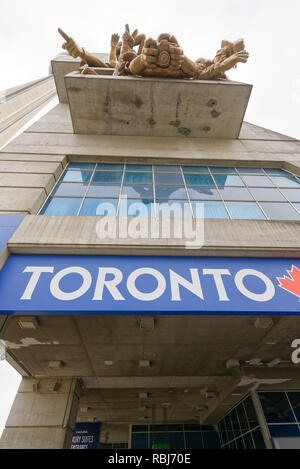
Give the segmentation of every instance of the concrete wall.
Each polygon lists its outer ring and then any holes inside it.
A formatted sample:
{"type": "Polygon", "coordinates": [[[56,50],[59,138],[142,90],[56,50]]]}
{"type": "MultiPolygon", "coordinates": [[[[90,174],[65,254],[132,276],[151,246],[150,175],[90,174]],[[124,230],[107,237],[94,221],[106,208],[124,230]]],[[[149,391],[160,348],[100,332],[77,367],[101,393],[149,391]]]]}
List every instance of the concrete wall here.
{"type": "Polygon", "coordinates": [[[43,379],[39,380],[27,378],[23,378],[6,424],[5,429],[0,440],[0,449],[70,449],[75,425],[80,394],[80,388],[77,379],[43,379]],[[54,388],[56,381],[60,386],[57,391],[54,388]]]}
{"type": "MultiPolygon", "coordinates": [[[[42,118],[0,152],[0,213],[22,213],[33,215],[37,213],[61,173],[68,160],[93,161],[126,161],[197,164],[232,164],[241,166],[280,167],[291,170],[300,175],[300,141],[291,138],[251,124],[243,123],[241,138],[234,140],[163,137],[142,137],[74,135],[68,105],[60,104],[42,118]]],[[[171,249],[167,254],[196,255],[196,250],[185,248],[185,239],[179,240],[162,238],[155,241],[139,240],[133,244],[132,238],[114,242],[104,241],[98,238],[95,231],[96,217],[31,217],[25,218],[9,244],[10,252],[44,252],[77,253],[79,248],[81,253],[109,252],[120,253],[144,252],[150,254],[166,247],[171,249]]],[[[203,249],[197,251],[197,255],[214,255],[216,251],[221,255],[245,255],[278,256],[283,255],[299,256],[300,222],[255,221],[249,220],[206,220],[205,225],[205,241],[203,249]]]]}

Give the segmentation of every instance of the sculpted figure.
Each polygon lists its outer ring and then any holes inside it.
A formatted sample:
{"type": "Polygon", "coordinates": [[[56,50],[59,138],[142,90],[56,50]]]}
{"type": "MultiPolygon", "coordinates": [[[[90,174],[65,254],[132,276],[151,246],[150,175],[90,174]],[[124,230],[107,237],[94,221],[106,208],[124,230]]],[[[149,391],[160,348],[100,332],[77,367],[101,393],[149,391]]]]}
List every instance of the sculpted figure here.
{"type": "Polygon", "coordinates": [[[121,42],[119,34],[112,34],[111,39],[111,47],[108,64],[103,62],[77,45],[75,41],[59,28],[59,32],[66,41],[62,46],[74,58],[81,57],[82,74],[98,74],[93,68],[98,67],[110,67],[115,69],[114,75],[129,75],[155,77],[180,78],[202,80],[227,79],[225,72],[236,66],[238,62],[246,63],[250,54],[246,53],[243,38],[233,42],[222,40],[221,49],[217,51],[214,60],[200,58],[195,61],[190,60],[184,53],[175,36],[167,33],[160,34],[157,40],[150,38],[146,40],[146,36],[138,33],[137,28],[132,34],[127,23],[121,42]],[[133,49],[138,46],[138,51],[133,49]]]}
{"type": "Polygon", "coordinates": [[[73,38],[69,37],[61,28],[58,28],[58,31],[63,38],[66,42],[62,46],[72,57],[76,58],[80,57],[81,61],[80,66],[88,66],[83,70],[87,70],[89,66],[90,67],[108,67],[115,68],[117,61],[117,48],[119,41],[119,34],[113,34],[111,38],[111,49],[108,63],[104,63],[98,58],[94,56],[77,45],[73,38]]]}
{"type": "Polygon", "coordinates": [[[228,41],[222,41],[221,48],[217,53],[213,60],[208,60],[201,58],[194,62],[185,56],[175,36],[165,33],[161,34],[156,41],[151,38],[144,41],[144,45],[139,55],[133,49],[134,40],[127,27],[123,36],[123,43],[119,58],[119,62],[116,68],[115,74],[120,75],[124,74],[141,76],[158,77],[186,78],[204,80],[226,78],[225,72],[235,66],[239,62],[247,62],[249,56],[245,49],[244,42],[241,38],[233,43],[228,41]]]}

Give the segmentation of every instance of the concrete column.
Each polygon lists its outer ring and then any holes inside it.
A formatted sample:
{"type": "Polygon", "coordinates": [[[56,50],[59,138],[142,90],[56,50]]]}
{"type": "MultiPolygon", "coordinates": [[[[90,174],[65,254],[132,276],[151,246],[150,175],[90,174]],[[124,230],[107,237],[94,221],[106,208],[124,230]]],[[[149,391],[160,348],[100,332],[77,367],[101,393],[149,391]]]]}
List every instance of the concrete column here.
{"type": "Polygon", "coordinates": [[[69,449],[71,446],[72,437],[76,419],[80,395],[80,386],[77,379],[54,379],[56,378],[38,380],[30,378],[23,378],[6,424],[5,429],[0,440],[0,449],[69,449]]]}

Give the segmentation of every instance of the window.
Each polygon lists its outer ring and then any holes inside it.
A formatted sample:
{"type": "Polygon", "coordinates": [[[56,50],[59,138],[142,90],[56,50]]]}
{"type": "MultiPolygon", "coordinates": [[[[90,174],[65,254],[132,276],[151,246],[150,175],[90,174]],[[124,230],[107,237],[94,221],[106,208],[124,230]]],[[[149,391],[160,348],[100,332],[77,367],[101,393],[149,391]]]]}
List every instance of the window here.
{"type": "Polygon", "coordinates": [[[156,216],[189,217],[203,217],[209,219],[296,220],[300,220],[300,177],[278,168],[252,168],[209,166],[159,165],[127,163],[86,163],[70,162],[39,213],[44,215],[111,216],[152,217],[156,216]]]}

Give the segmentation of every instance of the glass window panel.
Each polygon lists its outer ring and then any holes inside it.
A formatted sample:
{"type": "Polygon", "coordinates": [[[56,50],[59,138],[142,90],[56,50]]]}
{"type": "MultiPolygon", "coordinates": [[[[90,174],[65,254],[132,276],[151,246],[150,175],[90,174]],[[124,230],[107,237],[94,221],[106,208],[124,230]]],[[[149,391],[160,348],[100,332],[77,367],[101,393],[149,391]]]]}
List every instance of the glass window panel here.
{"type": "Polygon", "coordinates": [[[254,441],[255,447],[255,449],[265,449],[265,445],[263,437],[260,429],[259,429],[252,431],[252,437],[254,441]]]}
{"type": "Polygon", "coordinates": [[[298,422],[300,422],[300,392],[296,392],[289,392],[287,393],[295,414],[298,422]]]}
{"type": "Polygon", "coordinates": [[[84,216],[82,215],[89,216],[116,216],[117,212],[118,199],[99,199],[87,198],[84,202],[79,215],[84,216]]]}
{"type": "Polygon", "coordinates": [[[154,432],[163,432],[167,431],[168,427],[168,425],[162,424],[153,424],[155,425],[150,425],[149,427],[149,431],[154,432]]]}
{"type": "Polygon", "coordinates": [[[240,436],[241,436],[241,430],[239,425],[238,416],[236,410],[237,409],[233,409],[230,414],[231,418],[232,428],[233,426],[234,437],[236,438],[240,436]]]}
{"type": "Polygon", "coordinates": [[[212,431],[210,432],[202,432],[203,445],[204,449],[219,449],[220,447],[220,440],[217,432],[216,431],[212,431]]]}
{"type": "Polygon", "coordinates": [[[140,164],[133,164],[127,163],[126,166],[126,171],[130,171],[145,172],[152,172],[152,165],[140,164]]]}
{"type": "Polygon", "coordinates": [[[239,423],[242,433],[243,433],[247,432],[250,428],[248,422],[245,409],[243,402],[239,404],[236,409],[239,423]]]}
{"type": "Polygon", "coordinates": [[[229,216],[227,212],[223,203],[223,202],[206,201],[198,202],[193,201],[191,204],[192,204],[193,213],[195,218],[202,218],[203,212],[204,209],[204,218],[209,219],[224,219],[229,218],[229,216]],[[203,204],[203,209],[202,207],[203,204]]]}
{"type": "Polygon", "coordinates": [[[128,200],[121,199],[119,209],[119,216],[123,216],[128,217],[126,216],[139,217],[153,217],[155,213],[153,200],[149,199],[126,199],[128,200]]]}
{"type": "Polygon", "coordinates": [[[187,185],[199,185],[214,186],[214,182],[211,176],[210,175],[200,174],[185,174],[185,180],[187,185]]]}
{"type": "Polygon", "coordinates": [[[263,170],[259,168],[255,168],[245,167],[246,168],[241,167],[237,167],[238,172],[243,175],[252,174],[259,174],[263,175],[264,174],[263,170]]]}
{"type": "Polygon", "coordinates": [[[248,201],[246,200],[252,201],[253,199],[252,195],[250,193],[247,188],[223,187],[225,188],[219,188],[220,193],[224,200],[231,200],[248,201]]]}
{"type": "Polygon", "coordinates": [[[93,170],[96,164],[94,163],[88,163],[74,162],[70,162],[68,165],[68,170],[73,169],[89,170],[93,170]]]}
{"type": "Polygon", "coordinates": [[[164,432],[158,433],[160,432],[152,432],[154,433],[150,433],[150,448],[154,449],[153,448],[153,445],[164,444],[169,444],[169,441],[168,434],[164,432]]]}
{"type": "Polygon", "coordinates": [[[131,184],[151,184],[152,182],[152,173],[132,172],[126,172],[125,175],[124,179],[124,183],[126,184],[130,183],[131,184]]]}
{"type": "Polygon", "coordinates": [[[281,201],[285,202],[286,200],[279,190],[274,188],[249,188],[250,191],[254,198],[258,201],[281,201]]]}
{"type": "Polygon", "coordinates": [[[131,448],[134,449],[148,449],[148,434],[146,433],[134,433],[136,434],[132,434],[131,444],[131,448]]]}
{"type": "Polygon", "coordinates": [[[118,171],[123,171],[124,165],[125,164],[117,164],[103,163],[99,163],[96,168],[96,171],[101,170],[118,171]]]}
{"type": "Polygon", "coordinates": [[[285,171],[281,169],[277,168],[264,168],[264,170],[267,174],[272,175],[280,175],[285,176],[290,174],[285,171]]]}
{"type": "Polygon", "coordinates": [[[291,408],[285,393],[283,392],[259,392],[258,394],[265,416],[267,422],[270,423],[290,422],[294,422],[295,420],[291,411],[291,408]]]}
{"type": "Polygon", "coordinates": [[[195,186],[193,187],[189,187],[188,190],[189,196],[191,200],[220,200],[221,198],[218,191],[215,187],[199,187],[195,186]]]}
{"type": "Polygon", "coordinates": [[[94,175],[92,181],[92,182],[97,183],[107,183],[111,182],[114,183],[121,183],[123,173],[121,172],[104,172],[96,171],[94,175]]]}
{"type": "Polygon", "coordinates": [[[252,400],[250,396],[249,396],[243,401],[243,405],[247,416],[247,419],[251,429],[257,427],[259,424],[257,418],[256,412],[254,407],[253,404],[252,400]]]}
{"type": "Polygon", "coordinates": [[[187,194],[184,186],[157,186],[155,187],[156,195],[156,199],[187,199],[187,194]]]}
{"type": "Polygon", "coordinates": [[[237,449],[245,449],[245,445],[243,439],[243,437],[238,438],[237,440],[235,440],[237,447],[237,449]]]}
{"type": "Polygon", "coordinates": [[[155,176],[155,183],[158,184],[169,184],[182,185],[183,183],[182,175],[181,174],[163,173],[156,173],[155,176]]]}
{"type": "Polygon", "coordinates": [[[168,428],[169,432],[178,431],[182,432],[183,430],[183,424],[168,424],[168,428]]]}
{"type": "Polygon", "coordinates": [[[295,203],[293,204],[297,211],[300,213],[300,203],[295,203]]]}
{"type": "Polygon", "coordinates": [[[264,202],[259,203],[269,218],[273,220],[300,220],[300,217],[296,210],[288,203],[280,203],[264,202]]]}
{"type": "Polygon", "coordinates": [[[49,215],[76,215],[80,206],[82,199],[80,198],[70,198],[62,197],[64,198],[57,197],[53,198],[49,198],[42,210],[40,214],[49,215]]]}
{"type": "Polygon", "coordinates": [[[274,185],[269,178],[265,176],[243,175],[243,179],[248,186],[253,187],[274,187],[274,185]]]}
{"type": "Polygon", "coordinates": [[[123,188],[122,193],[123,197],[125,195],[129,198],[153,198],[153,186],[151,185],[142,185],[136,184],[138,185],[124,185],[123,188]]]}
{"type": "Polygon", "coordinates": [[[139,432],[148,432],[148,425],[133,425],[132,428],[132,433],[139,432]]]}
{"type": "Polygon", "coordinates": [[[236,172],[235,168],[231,167],[210,167],[211,172],[214,174],[236,174],[236,172]]]}
{"type": "Polygon", "coordinates": [[[251,433],[247,433],[249,434],[245,434],[243,437],[244,442],[246,449],[255,449],[255,448],[251,435],[251,433]]]}
{"type": "Polygon", "coordinates": [[[230,441],[234,438],[234,434],[233,433],[231,421],[229,416],[228,414],[225,418],[225,422],[228,438],[229,442],[230,441]]]}
{"type": "Polygon", "coordinates": [[[205,166],[182,166],[182,169],[184,173],[191,173],[195,174],[200,173],[209,173],[208,168],[205,166]]]}
{"type": "Polygon", "coordinates": [[[255,202],[226,202],[227,208],[228,208],[232,218],[235,219],[266,219],[265,215],[263,213],[259,207],[255,202]]]}
{"type": "Polygon", "coordinates": [[[89,182],[90,179],[92,174],[92,171],[71,170],[68,170],[63,173],[61,180],[65,182],[89,182]]]}
{"type": "Polygon", "coordinates": [[[180,166],[170,165],[155,165],[154,168],[155,173],[160,172],[173,172],[177,173],[180,172],[180,166]]]}
{"type": "Polygon", "coordinates": [[[202,439],[201,434],[201,432],[186,432],[185,435],[186,445],[186,449],[203,449],[202,439]]]}
{"type": "Polygon", "coordinates": [[[184,424],[184,430],[187,431],[200,431],[201,429],[201,428],[200,424],[184,424]]]}
{"type": "Polygon", "coordinates": [[[268,426],[270,433],[271,437],[275,438],[276,437],[282,438],[295,437],[300,437],[300,433],[299,429],[297,425],[284,425],[281,424],[277,425],[270,425],[268,426]]]}
{"type": "Polygon", "coordinates": [[[244,186],[244,184],[242,180],[239,176],[231,175],[214,175],[214,177],[215,181],[218,186],[244,186]]]}
{"type": "Polygon", "coordinates": [[[93,182],[90,186],[89,191],[88,189],[87,197],[102,197],[106,198],[115,197],[119,197],[120,191],[120,185],[118,184],[93,184],[93,182]]]}
{"type": "Polygon", "coordinates": [[[275,184],[279,187],[295,187],[300,189],[300,180],[290,176],[283,176],[279,177],[275,176],[270,176],[270,177],[275,184]]]}
{"type": "Polygon", "coordinates": [[[168,435],[169,445],[170,443],[170,449],[185,449],[184,439],[184,435],[183,432],[169,432],[168,435]]]}
{"type": "Polygon", "coordinates": [[[87,189],[88,185],[87,183],[58,183],[53,191],[52,195],[61,196],[78,197],[82,197],[84,196],[87,189]]]}
{"type": "Polygon", "coordinates": [[[167,201],[161,201],[156,203],[156,216],[160,218],[192,218],[192,213],[188,201],[178,200],[169,200],[167,201]]]}
{"type": "Polygon", "coordinates": [[[281,189],[281,191],[287,199],[291,201],[292,202],[300,202],[300,187],[299,185],[299,189],[281,189]]]}

